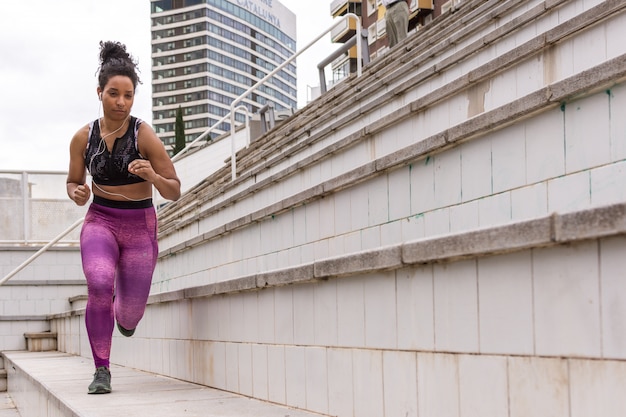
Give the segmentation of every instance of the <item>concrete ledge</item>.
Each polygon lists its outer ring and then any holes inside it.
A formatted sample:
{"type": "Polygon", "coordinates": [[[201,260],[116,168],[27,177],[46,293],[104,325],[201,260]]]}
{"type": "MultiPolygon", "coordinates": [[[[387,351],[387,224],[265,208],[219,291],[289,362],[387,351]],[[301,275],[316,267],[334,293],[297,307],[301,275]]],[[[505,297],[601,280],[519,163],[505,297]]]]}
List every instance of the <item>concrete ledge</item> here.
{"type": "Polygon", "coordinates": [[[315,262],[314,267],[314,274],[315,278],[320,279],[329,278],[335,276],[342,276],[368,272],[392,269],[398,269],[403,266],[402,253],[402,247],[399,245],[368,251],[362,252],[352,255],[344,256],[315,262]]]}
{"type": "Polygon", "coordinates": [[[7,321],[11,322],[18,321],[45,321],[48,319],[49,315],[3,315],[1,316],[0,317],[0,321],[7,321]]]}
{"type": "Polygon", "coordinates": [[[68,300],[71,303],[83,301],[87,300],[88,296],[85,294],[81,295],[80,295],[69,297],[68,300]]]}
{"type": "Polygon", "coordinates": [[[85,314],[85,307],[76,307],[72,309],[72,310],[61,313],[54,314],[46,316],[46,320],[50,320],[54,318],[66,318],[75,316],[79,316],[85,314]]]}
{"type": "MultiPolygon", "coordinates": [[[[37,252],[49,242],[47,242],[27,245],[23,243],[10,243],[6,242],[0,243],[0,251],[7,252],[13,251],[24,252],[37,252]]],[[[60,252],[70,251],[75,252],[80,250],[78,241],[70,246],[64,246],[61,242],[56,246],[51,247],[48,251],[53,252],[57,251],[60,252]]]]}
{"type": "Polygon", "coordinates": [[[86,279],[74,280],[21,280],[16,278],[5,282],[2,286],[60,286],[86,286],[86,279]]]}
{"type": "Polygon", "coordinates": [[[553,217],[539,219],[492,228],[474,231],[464,234],[447,236],[404,244],[402,248],[402,260],[405,264],[428,263],[443,261],[451,261],[469,257],[476,257],[499,253],[503,253],[545,246],[554,243],[553,234],[553,217]]]}
{"type": "Polygon", "coordinates": [[[239,278],[223,282],[151,295],[148,301],[149,304],[263,289],[268,287],[298,284],[363,273],[397,269],[418,264],[441,263],[558,245],[619,235],[626,235],[626,203],[611,205],[563,214],[554,214],[542,218],[507,224],[501,226],[423,239],[342,256],[319,260],[312,263],[239,278]]]}
{"type": "Polygon", "coordinates": [[[596,209],[570,213],[554,217],[554,240],[561,243],[586,239],[592,239],[626,233],[626,204],[617,204],[596,209]]]}
{"type": "Polygon", "coordinates": [[[269,286],[279,286],[289,284],[299,283],[311,281],[314,279],[314,263],[298,266],[282,270],[272,271],[257,275],[257,288],[263,288],[269,286]]]}
{"type": "Polygon", "coordinates": [[[156,294],[149,297],[148,303],[161,303],[174,301],[185,298],[185,290],[178,290],[156,294]]]}
{"type": "Polygon", "coordinates": [[[72,309],[73,310],[86,308],[86,306],[88,299],[88,295],[77,295],[79,296],[70,297],[68,300],[72,309]]]}

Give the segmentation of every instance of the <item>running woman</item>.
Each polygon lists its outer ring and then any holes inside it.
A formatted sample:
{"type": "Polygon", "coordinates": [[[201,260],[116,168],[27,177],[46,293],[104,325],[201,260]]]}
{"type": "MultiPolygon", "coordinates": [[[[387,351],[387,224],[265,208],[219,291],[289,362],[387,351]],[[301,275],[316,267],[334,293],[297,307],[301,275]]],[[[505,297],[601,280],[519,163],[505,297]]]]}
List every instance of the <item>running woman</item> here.
{"type": "Polygon", "coordinates": [[[95,366],[94,378],[88,389],[89,394],[111,393],[110,355],[112,338],[115,322],[121,335],[131,337],[144,314],[157,258],[157,221],[152,199],[153,186],[166,199],[174,201],[180,197],[180,181],[163,144],[149,125],[130,114],[139,80],[136,63],[123,43],[107,41],[100,44],[97,94],[102,106],[102,116],[79,129],[71,139],[69,171],[67,179],[67,194],[79,207],[87,204],[93,195],[81,230],[80,243],[83,270],[87,280],[88,292],[85,321],[95,366]],[[87,184],[87,171],[92,176],[91,187],[87,184]]]}

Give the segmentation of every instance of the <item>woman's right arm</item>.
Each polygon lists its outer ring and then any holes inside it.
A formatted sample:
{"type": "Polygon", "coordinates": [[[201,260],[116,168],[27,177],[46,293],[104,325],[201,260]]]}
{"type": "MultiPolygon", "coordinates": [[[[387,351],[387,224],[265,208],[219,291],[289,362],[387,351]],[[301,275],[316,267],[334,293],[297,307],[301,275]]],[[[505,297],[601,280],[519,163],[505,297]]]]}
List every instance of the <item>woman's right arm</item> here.
{"type": "Polygon", "coordinates": [[[82,206],[88,202],[91,195],[91,191],[89,187],[86,183],[86,169],[84,159],[84,154],[87,143],[89,127],[85,126],[78,131],[73,137],[70,144],[70,156],[69,169],[66,184],[67,194],[77,205],[82,206]]]}

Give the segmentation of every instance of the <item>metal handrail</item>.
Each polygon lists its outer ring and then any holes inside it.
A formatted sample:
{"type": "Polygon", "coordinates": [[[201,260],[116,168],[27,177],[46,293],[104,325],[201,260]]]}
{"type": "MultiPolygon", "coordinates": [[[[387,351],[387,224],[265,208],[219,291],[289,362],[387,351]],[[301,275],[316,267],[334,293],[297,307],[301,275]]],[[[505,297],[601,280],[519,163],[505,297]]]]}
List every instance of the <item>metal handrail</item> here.
{"type": "MultiPolygon", "coordinates": [[[[334,23],[326,30],[319,35],[305,47],[292,56],[239,96],[231,104],[231,136],[234,136],[234,122],[233,109],[240,101],[251,93],[282,69],[298,57],[302,53],[313,45],[328,33],[345,21],[352,18],[356,20],[356,33],[357,39],[360,39],[361,33],[360,17],[353,13],[348,13],[345,15],[341,16],[341,19],[334,23]]],[[[357,42],[357,76],[360,77],[362,72],[362,47],[361,42],[357,42]]],[[[234,156],[231,160],[231,177],[233,181],[236,179],[236,164],[234,156]]]]}
{"type": "MultiPolygon", "coordinates": [[[[351,19],[356,19],[356,35],[359,40],[361,35],[360,18],[355,14],[349,12],[323,32],[306,46],[272,71],[242,94],[232,102],[229,113],[213,125],[206,131],[193,141],[187,145],[177,154],[172,157],[172,162],[177,160],[195,144],[208,136],[213,129],[230,117],[231,141],[232,142],[231,149],[232,154],[231,159],[231,174],[233,181],[236,177],[236,169],[235,132],[235,113],[239,110],[245,110],[246,118],[246,125],[249,121],[249,111],[245,105],[237,105],[240,101],[295,59],[302,53],[318,41],[325,35],[331,31],[345,20],[351,19]]],[[[77,221],[43,247],[11,272],[0,281],[0,286],[14,276],[61,239],[83,223],[84,217],[77,221]]],[[[361,77],[362,69],[362,49],[361,42],[357,42],[357,76],[361,77]]],[[[250,137],[248,133],[246,145],[250,145],[250,137]]]]}
{"type": "Polygon", "coordinates": [[[361,32],[356,34],[352,37],[333,53],[317,65],[318,69],[321,94],[327,93],[327,89],[325,73],[325,67],[333,62],[339,57],[350,50],[353,46],[357,45],[357,50],[361,45],[361,54],[363,54],[363,50],[367,51],[363,57],[358,60],[360,63],[365,64],[369,63],[369,51],[367,43],[367,34],[361,32]]]}

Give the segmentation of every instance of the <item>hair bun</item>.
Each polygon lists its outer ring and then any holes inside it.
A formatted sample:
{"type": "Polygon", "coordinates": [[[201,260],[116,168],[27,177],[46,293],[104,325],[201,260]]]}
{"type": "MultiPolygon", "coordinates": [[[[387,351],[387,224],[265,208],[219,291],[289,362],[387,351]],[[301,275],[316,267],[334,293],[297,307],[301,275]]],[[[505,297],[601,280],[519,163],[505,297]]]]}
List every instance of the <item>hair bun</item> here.
{"type": "Polygon", "coordinates": [[[125,45],[119,42],[109,41],[104,42],[100,40],[100,58],[101,64],[105,64],[106,62],[112,59],[116,59],[128,61],[133,62],[132,58],[126,49],[125,45]]]}
{"type": "Polygon", "coordinates": [[[98,73],[98,79],[99,87],[104,90],[109,78],[116,75],[128,76],[132,81],[135,88],[141,81],[137,73],[138,70],[137,65],[132,56],[128,53],[124,44],[116,41],[100,41],[100,67],[98,73]]]}

